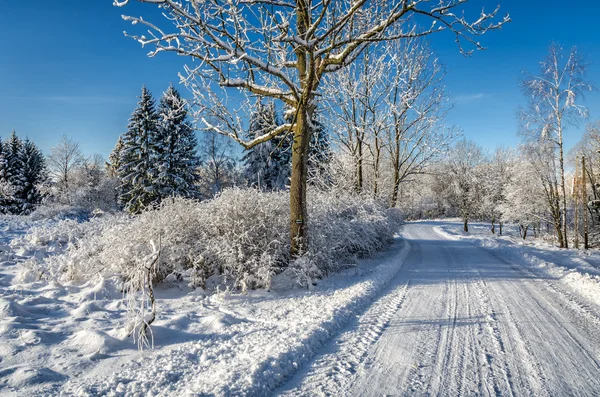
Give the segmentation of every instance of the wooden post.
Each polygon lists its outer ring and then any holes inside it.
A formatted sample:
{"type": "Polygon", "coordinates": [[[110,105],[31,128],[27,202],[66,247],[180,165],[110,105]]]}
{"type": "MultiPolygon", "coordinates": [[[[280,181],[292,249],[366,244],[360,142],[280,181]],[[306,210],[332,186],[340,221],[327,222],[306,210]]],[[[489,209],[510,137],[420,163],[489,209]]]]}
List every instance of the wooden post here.
{"type": "Polygon", "coordinates": [[[575,237],[575,248],[579,250],[579,233],[580,229],[579,224],[579,189],[578,185],[579,181],[578,179],[579,173],[579,163],[577,158],[576,165],[575,176],[573,180],[573,193],[575,204],[575,217],[574,221],[575,237]]]}
{"type": "Polygon", "coordinates": [[[584,228],[584,249],[589,249],[588,240],[588,207],[587,203],[588,201],[587,194],[586,173],[585,160],[585,156],[582,156],[582,198],[584,206],[583,220],[584,228]]]}

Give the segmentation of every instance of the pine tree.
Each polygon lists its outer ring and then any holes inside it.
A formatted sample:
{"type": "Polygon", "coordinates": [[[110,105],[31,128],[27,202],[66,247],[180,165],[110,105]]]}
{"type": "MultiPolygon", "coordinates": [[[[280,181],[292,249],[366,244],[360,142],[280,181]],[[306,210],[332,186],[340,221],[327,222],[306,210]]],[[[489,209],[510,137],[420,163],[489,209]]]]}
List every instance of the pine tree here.
{"type": "Polygon", "coordinates": [[[187,109],[185,101],[171,83],[161,98],[158,111],[158,123],[156,141],[156,164],[158,171],[156,183],[157,191],[161,198],[179,196],[191,198],[198,197],[198,187],[199,175],[198,170],[200,162],[197,152],[197,140],[193,129],[187,119],[187,109]]]}
{"type": "Polygon", "coordinates": [[[106,166],[106,170],[109,176],[114,177],[118,175],[118,171],[121,165],[121,158],[124,145],[122,136],[119,136],[118,140],[115,146],[109,155],[108,162],[104,165],[106,166]]]}
{"type": "Polygon", "coordinates": [[[13,131],[5,145],[6,161],[7,165],[6,172],[6,179],[12,190],[12,196],[9,204],[7,202],[7,208],[8,212],[17,214],[21,212],[22,207],[25,200],[25,182],[23,156],[23,143],[14,130],[13,131]]]}
{"type": "Polygon", "coordinates": [[[7,174],[8,165],[6,157],[6,144],[0,140],[0,213],[8,213],[9,207],[12,203],[13,190],[12,187],[8,181],[7,174]]]}
{"type": "Polygon", "coordinates": [[[157,123],[158,119],[154,106],[154,99],[144,85],[136,110],[132,114],[128,126],[128,130],[123,136],[123,146],[119,171],[122,180],[121,187],[120,202],[129,213],[138,213],[149,206],[158,203],[158,193],[155,188],[154,182],[158,174],[154,161],[157,123]]]}
{"type": "Polygon", "coordinates": [[[24,182],[22,194],[23,200],[20,213],[30,213],[42,200],[42,195],[39,189],[39,185],[47,180],[47,171],[44,156],[34,143],[27,139],[23,143],[22,155],[23,167],[23,176],[24,182]]]}
{"type": "MultiPolygon", "coordinates": [[[[251,149],[247,150],[242,159],[244,166],[244,176],[249,185],[265,190],[272,190],[285,188],[289,176],[291,157],[291,142],[290,137],[283,135],[258,145],[251,149]]],[[[249,129],[247,134],[248,138],[252,139],[265,133],[282,124],[277,114],[273,103],[264,105],[258,100],[255,110],[251,115],[249,129]]]]}

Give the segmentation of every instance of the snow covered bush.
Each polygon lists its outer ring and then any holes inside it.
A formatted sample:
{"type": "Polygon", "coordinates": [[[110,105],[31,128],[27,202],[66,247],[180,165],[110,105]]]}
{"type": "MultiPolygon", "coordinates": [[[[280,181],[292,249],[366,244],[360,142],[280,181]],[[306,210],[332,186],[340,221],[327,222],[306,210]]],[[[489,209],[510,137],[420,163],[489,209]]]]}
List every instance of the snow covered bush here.
{"type": "Polygon", "coordinates": [[[285,192],[261,192],[255,189],[236,189],[226,189],[214,199],[201,202],[179,198],[164,201],[161,206],[134,217],[110,215],[79,224],[74,221],[62,221],[46,228],[34,228],[24,239],[33,245],[58,244],[66,248],[64,253],[37,260],[37,266],[45,269],[45,275],[65,280],[85,280],[95,275],[111,276],[117,274],[125,280],[139,264],[139,259],[151,255],[151,241],[160,241],[160,251],[153,282],[186,280],[193,287],[210,288],[223,283],[239,289],[270,288],[272,277],[287,268],[301,285],[308,285],[316,278],[335,270],[361,256],[369,255],[389,242],[398,226],[397,212],[389,210],[374,200],[348,195],[338,191],[330,192],[312,191],[309,196],[309,212],[311,216],[310,239],[310,251],[296,263],[290,263],[289,251],[288,196],[285,192]]]}

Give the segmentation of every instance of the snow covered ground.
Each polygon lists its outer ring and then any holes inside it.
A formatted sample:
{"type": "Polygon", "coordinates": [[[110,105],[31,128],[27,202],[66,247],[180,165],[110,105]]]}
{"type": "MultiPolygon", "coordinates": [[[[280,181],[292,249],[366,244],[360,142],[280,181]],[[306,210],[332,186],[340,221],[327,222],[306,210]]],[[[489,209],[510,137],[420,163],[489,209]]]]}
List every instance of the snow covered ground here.
{"type": "Polygon", "coordinates": [[[13,217],[0,220],[0,395],[128,396],[165,395],[173,396],[314,395],[530,395],[590,395],[600,389],[600,304],[598,300],[600,254],[561,251],[540,245],[520,245],[516,238],[489,237],[484,225],[474,225],[470,235],[463,235],[457,222],[416,222],[407,225],[392,248],[346,272],[323,280],[310,291],[276,284],[273,291],[252,291],[248,294],[221,293],[210,296],[179,286],[157,290],[158,318],[153,327],[155,349],[140,352],[123,331],[126,309],[115,278],[82,285],[19,281],[22,260],[35,253],[9,243],[33,225],[13,217]]]}
{"type": "Polygon", "coordinates": [[[96,283],[61,285],[55,282],[18,282],[22,266],[19,262],[36,253],[10,242],[34,225],[6,220],[1,223],[3,259],[0,268],[0,395],[173,395],[267,395],[316,354],[327,340],[372,302],[400,269],[409,248],[400,238],[392,248],[373,259],[361,261],[359,267],[321,281],[317,287],[307,290],[275,284],[272,292],[252,291],[248,295],[224,293],[207,296],[182,286],[157,290],[158,319],[152,326],[155,350],[140,352],[123,331],[126,310],[116,279],[103,279],[96,283]]]}

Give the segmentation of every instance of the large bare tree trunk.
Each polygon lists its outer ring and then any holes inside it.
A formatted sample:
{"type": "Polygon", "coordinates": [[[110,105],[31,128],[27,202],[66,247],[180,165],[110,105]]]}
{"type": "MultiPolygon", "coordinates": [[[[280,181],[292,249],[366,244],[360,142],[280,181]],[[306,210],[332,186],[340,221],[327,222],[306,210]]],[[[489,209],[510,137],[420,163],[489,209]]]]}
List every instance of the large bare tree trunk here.
{"type": "Polygon", "coordinates": [[[294,140],[292,148],[292,164],[290,186],[290,226],[291,248],[290,252],[292,257],[300,257],[305,251],[308,243],[307,222],[307,197],[306,193],[307,187],[307,156],[310,139],[310,129],[308,124],[307,113],[304,109],[300,108],[298,111],[296,129],[294,135],[294,140]]]}

